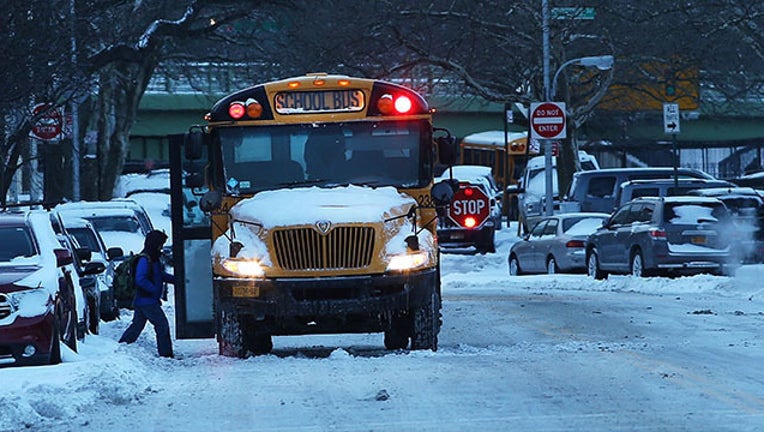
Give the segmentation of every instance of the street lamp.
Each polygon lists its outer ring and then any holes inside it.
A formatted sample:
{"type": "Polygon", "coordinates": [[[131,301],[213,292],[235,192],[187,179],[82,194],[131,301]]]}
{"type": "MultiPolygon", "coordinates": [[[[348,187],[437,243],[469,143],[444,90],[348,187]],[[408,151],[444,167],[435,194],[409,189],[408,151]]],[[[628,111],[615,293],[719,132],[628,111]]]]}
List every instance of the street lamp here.
{"type": "MultiPolygon", "coordinates": [[[[577,65],[585,67],[595,67],[600,70],[608,70],[612,68],[614,61],[613,55],[604,55],[602,56],[593,56],[577,58],[569,60],[563,63],[557,70],[552,81],[551,94],[547,97],[552,100],[556,97],[557,85],[557,80],[562,70],[569,65],[577,65]]],[[[545,144],[545,191],[544,214],[550,217],[553,213],[553,189],[552,158],[552,146],[551,141],[547,140],[545,144]]]]}
{"type": "Polygon", "coordinates": [[[566,61],[559,67],[554,76],[552,83],[552,87],[551,96],[552,98],[556,97],[557,83],[557,79],[564,68],[570,65],[575,65],[587,67],[595,67],[602,71],[611,69],[613,67],[614,59],[613,55],[604,55],[602,56],[593,56],[577,58],[566,61]]]}

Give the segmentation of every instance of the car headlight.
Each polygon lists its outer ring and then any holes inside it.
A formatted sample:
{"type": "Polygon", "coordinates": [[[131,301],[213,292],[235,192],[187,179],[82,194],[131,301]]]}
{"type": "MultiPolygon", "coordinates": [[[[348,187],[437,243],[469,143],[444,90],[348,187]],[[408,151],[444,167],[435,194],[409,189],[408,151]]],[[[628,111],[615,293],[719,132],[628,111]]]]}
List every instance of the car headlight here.
{"type": "Polygon", "coordinates": [[[264,269],[259,261],[250,259],[232,259],[228,258],[223,260],[222,263],[223,268],[230,272],[241,276],[257,278],[260,277],[264,277],[264,269]]]}
{"type": "Polygon", "coordinates": [[[396,255],[391,256],[387,268],[388,271],[406,271],[415,269],[427,265],[429,262],[429,253],[426,251],[417,251],[404,254],[396,255]]]}
{"type": "Polygon", "coordinates": [[[46,314],[52,306],[52,300],[48,291],[43,288],[33,289],[18,291],[11,293],[6,293],[5,295],[13,309],[19,311],[22,316],[36,316],[46,314]]]}

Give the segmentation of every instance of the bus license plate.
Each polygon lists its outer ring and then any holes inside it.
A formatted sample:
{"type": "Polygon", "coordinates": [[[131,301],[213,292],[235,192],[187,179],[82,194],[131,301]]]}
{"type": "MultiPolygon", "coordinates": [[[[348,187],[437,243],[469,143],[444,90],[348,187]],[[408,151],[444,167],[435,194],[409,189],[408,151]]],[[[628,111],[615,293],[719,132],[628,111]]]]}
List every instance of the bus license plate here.
{"type": "Polygon", "coordinates": [[[232,296],[235,297],[245,298],[254,297],[259,297],[259,287],[252,285],[235,285],[233,288],[232,296]]]}

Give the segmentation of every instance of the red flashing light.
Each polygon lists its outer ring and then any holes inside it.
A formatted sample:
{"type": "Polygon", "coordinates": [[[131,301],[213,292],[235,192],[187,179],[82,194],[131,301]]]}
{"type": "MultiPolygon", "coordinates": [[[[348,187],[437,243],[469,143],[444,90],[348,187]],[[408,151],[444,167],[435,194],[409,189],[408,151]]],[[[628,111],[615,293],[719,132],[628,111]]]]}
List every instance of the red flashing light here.
{"type": "Polygon", "coordinates": [[[230,117],[236,120],[240,119],[245,115],[246,109],[243,103],[239,102],[234,102],[230,104],[228,112],[230,117]]]}
{"type": "Polygon", "coordinates": [[[466,228],[474,228],[477,224],[477,222],[475,218],[473,217],[466,217],[465,219],[464,217],[463,226],[466,228]]]}
{"type": "Polygon", "coordinates": [[[411,111],[413,104],[410,98],[404,95],[395,98],[395,108],[397,112],[401,114],[405,114],[411,111]]]}
{"type": "Polygon", "coordinates": [[[401,114],[406,114],[411,112],[413,108],[413,102],[408,96],[402,95],[394,96],[390,94],[384,94],[377,102],[377,107],[382,115],[401,114]]]}
{"type": "Polygon", "coordinates": [[[466,188],[464,191],[464,195],[467,197],[471,197],[474,193],[474,190],[471,188],[466,188]]]}

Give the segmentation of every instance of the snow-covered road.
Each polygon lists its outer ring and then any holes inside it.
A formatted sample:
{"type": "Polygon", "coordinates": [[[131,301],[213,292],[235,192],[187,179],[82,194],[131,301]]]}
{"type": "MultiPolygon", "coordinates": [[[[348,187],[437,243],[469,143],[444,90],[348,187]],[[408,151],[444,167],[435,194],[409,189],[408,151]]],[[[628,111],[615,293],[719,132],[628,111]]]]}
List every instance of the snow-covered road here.
{"type": "Polygon", "coordinates": [[[213,340],[175,341],[180,360],[157,359],[153,336],[147,330],[136,345],[126,346],[115,343],[128,320],[104,324],[101,336],[89,336],[77,355],[69,352],[62,366],[0,369],[0,430],[111,431],[405,431],[493,431],[516,430],[551,431],[755,431],[764,430],[764,283],[764,266],[744,266],[734,278],[703,276],[676,279],[617,277],[595,282],[583,275],[507,277],[506,254],[515,237],[506,229],[499,232],[498,253],[483,256],[443,254],[444,323],[438,352],[386,352],[380,334],[290,337],[274,337],[274,354],[243,360],[219,357],[213,340]]]}

